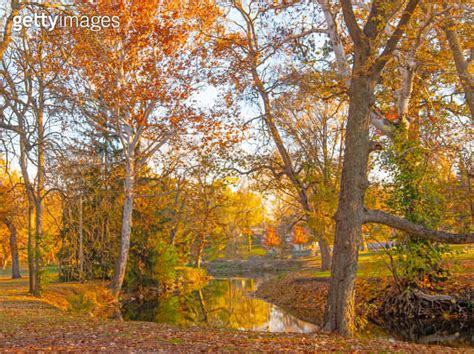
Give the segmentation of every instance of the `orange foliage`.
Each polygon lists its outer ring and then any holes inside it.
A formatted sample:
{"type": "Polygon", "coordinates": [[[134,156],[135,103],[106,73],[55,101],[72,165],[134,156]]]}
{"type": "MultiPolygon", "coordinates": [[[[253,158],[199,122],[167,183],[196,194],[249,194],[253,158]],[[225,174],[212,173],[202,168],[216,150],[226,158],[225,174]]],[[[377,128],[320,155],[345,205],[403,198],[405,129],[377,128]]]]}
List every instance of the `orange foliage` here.
{"type": "Polygon", "coordinates": [[[264,241],[264,245],[265,245],[268,247],[275,247],[279,245],[280,245],[281,241],[276,229],[272,227],[268,227],[270,228],[267,228],[264,241]]]}
{"type": "Polygon", "coordinates": [[[298,245],[306,244],[308,241],[309,240],[307,232],[305,228],[300,226],[295,226],[293,229],[293,233],[292,242],[293,244],[298,245]]]}
{"type": "Polygon", "coordinates": [[[398,114],[396,110],[392,110],[388,112],[385,115],[386,119],[390,121],[394,121],[398,119],[398,114]]]}

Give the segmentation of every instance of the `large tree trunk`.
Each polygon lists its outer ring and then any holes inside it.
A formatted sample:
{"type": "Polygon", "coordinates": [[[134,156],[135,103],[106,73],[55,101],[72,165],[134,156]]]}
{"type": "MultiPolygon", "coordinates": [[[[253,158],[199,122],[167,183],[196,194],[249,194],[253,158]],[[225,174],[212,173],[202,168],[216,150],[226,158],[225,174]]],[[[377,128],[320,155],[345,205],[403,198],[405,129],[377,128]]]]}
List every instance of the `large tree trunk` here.
{"type": "Polygon", "coordinates": [[[342,174],[340,195],[338,209],[336,215],[336,233],[327,308],[325,328],[330,331],[337,331],[344,335],[350,335],[354,333],[355,304],[354,293],[354,286],[356,277],[359,246],[361,242],[361,229],[364,219],[364,195],[368,184],[367,177],[367,168],[370,144],[369,139],[370,107],[374,99],[373,95],[374,83],[369,78],[362,76],[355,76],[351,83],[350,94],[350,103],[345,146],[345,155],[342,174]]]}
{"type": "Polygon", "coordinates": [[[14,224],[9,220],[8,219],[5,223],[8,228],[10,232],[10,247],[12,263],[12,279],[16,279],[21,278],[18,247],[17,240],[17,230],[14,224]]]}
{"type": "Polygon", "coordinates": [[[132,224],[132,218],[134,198],[135,168],[135,162],[133,157],[128,157],[126,164],[126,172],[124,184],[124,202],[122,220],[121,240],[119,254],[116,263],[113,279],[111,285],[111,289],[113,296],[118,297],[122,287],[125,275],[129,252],[132,224]]]}
{"type": "Polygon", "coordinates": [[[45,146],[43,114],[43,96],[41,90],[39,99],[40,105],[37,111],[37,124],[38,134],[37,147],[38,151],[37,160],[37,180],[35,204],[35,224],[36,228],[35,237],[35,282],[33,291],[33,295],[40,296],[41,290],[41,281],[42,257],[41,250],[43,234],[43,201],[45,182],[45,146]]]}
{"type": "Polygon", "coordinates": [[[35,234],[34,257],[34,267],[35,271],[34,275],[34,279],[33,296],[40,296],[41,290],[41,270],[40,272],[42,266],[41,261],[41,243],[43,227],[43,206],[41,201],[35,201],[35,234]]]}
{"type": "Polygon", "coordinates": [[[27,242],[28,254],[29,287],[29,291],[32,295],[35,290],[36,269],[35,268],[35,247],[33,231],[33,219],[35,200],[35,192],[33,184],[31,183],[28,171],[28,143],[25,131],[25,128],[23,119],[19,119],[19,125],[22,132],[19,136],[20,154],[20,165],[22,174],[25,184],[28,200],[28,238],[27,242]]]}
{"type": "Polygon", "coordinates": [[[358,24],[351,0],[341,0],[342,11],[347,28],[354,44],[354,61],[351,82],[349,92],[349,110],[345,141],[345,151],[338,209],[336,215],[336,235],[327,308],[325,329],[332,331],[336,331],[344,335],[350,335],[354,333],[355,305],[355,297],[354,288],[357,270],[358,252],[361,241],[361,231],[362,225],[365,221],[364,198],[368,183],[367,175],[368,159],[370,151],[369,126],[371,119],[371,109],[374,102],[375,82],[380,78],[380,74],[392,56],[420,0],[409,0],[406,5],[395,29],[387,41],[384,48],[371,47],[377,43],[380,32],[385,26],[392,14],[389,8],[380,6],[382,2],[372,2],[371,11],[363,30],[358,24]]]}

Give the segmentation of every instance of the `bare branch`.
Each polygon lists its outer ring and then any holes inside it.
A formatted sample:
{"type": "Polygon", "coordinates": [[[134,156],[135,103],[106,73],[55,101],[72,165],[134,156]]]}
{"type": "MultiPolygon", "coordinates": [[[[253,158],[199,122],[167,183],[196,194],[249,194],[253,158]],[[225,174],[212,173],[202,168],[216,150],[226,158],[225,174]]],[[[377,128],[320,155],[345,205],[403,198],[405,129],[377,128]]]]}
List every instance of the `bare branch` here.
{"type": "Polygon", "coordinates": [[[349,33],[356,47],[361,48],[365,40],[363,33],[357,22],[353,9],[351,0],[341,0],[342,9],[345,21],[349,31],[349,33]]]}

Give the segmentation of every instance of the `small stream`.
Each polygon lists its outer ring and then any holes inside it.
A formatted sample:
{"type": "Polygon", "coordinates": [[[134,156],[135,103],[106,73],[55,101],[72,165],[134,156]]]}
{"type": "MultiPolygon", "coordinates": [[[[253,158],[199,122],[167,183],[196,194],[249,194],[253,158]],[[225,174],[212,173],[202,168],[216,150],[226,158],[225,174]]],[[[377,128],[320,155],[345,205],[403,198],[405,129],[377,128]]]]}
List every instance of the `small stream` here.
{"type": "Polygon", "coordinates": [[[278,307],[263,300],[253,297],[253,293],[259,284],[259,280],[248,278],[228,278],[224,279],[214,279],[200,289],[182,293],[159,299],[138,300],[124,304],[122,311],[123,319],[128,320],[146,321],[185,326],[206,326],[244,330],[295,333],[310,333],[316,330],[316,326],[298,319],[278,307]]]}

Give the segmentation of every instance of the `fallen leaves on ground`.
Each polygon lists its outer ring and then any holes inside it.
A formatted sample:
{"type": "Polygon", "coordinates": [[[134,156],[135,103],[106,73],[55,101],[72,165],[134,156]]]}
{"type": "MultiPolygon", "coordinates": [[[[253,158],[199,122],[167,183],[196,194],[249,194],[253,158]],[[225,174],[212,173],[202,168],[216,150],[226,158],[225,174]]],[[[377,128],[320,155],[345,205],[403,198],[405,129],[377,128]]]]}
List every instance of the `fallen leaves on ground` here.
{"type": "Polygon", "coordinates": [[[71,314],[40,300],[26,296],[26,281],[8,281],[0,280],[0,352],[35,351],[102,351],[113,352],[140,351],[197,352],[207,351],[212,352],[263,352],[286,351],[316,352],[333,350],[340,351],[372,351],[376,348],[382,351],[396,351],[447,352],[449,348],[433,347],[383,340],[374,340],[348,339],[320,332],[307,335],[299,334],[277,334],[258,332],[247,332],[222,329],[195,327],[184,328],[154,323],[105,320],[71,314]]]}

